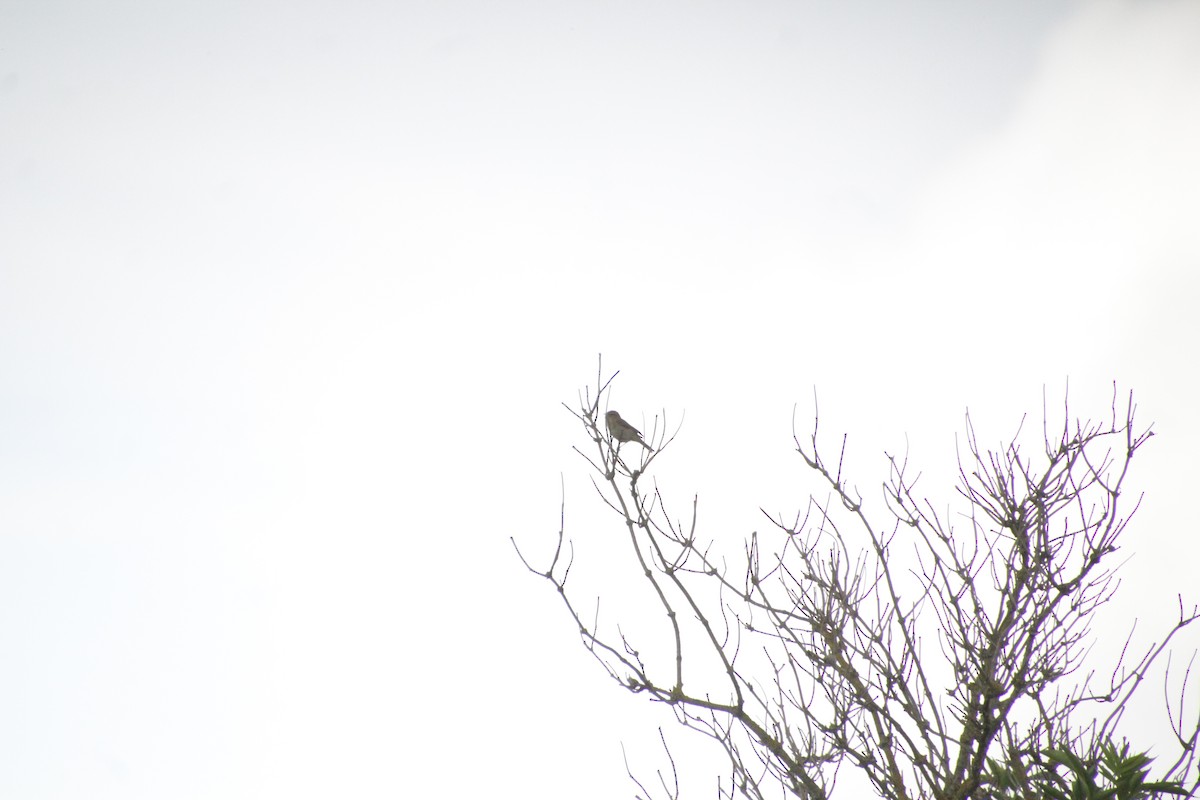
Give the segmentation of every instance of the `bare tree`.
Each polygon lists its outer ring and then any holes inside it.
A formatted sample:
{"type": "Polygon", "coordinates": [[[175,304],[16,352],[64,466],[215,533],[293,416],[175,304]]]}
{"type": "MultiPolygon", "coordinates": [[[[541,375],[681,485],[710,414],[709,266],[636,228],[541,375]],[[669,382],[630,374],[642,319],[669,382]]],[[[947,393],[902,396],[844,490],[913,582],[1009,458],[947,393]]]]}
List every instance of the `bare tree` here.
{"type": "MultiPolygon", "coordinates": [[[[1119,541],[1139,503],[1122,494],[1131,461],[1152,433],[1136,426],[1132,394],[1121,411],[1115,393],[1107,422],[1072,421],[1065,400],[1061,428],[1044,421],[1041,452],[1025,454],[1017,436],[995,451],[981,446],[968,414],[958,465],[958,515],[939,511],[917,494],[907,457],[887,456],[888,473],[879,501],[867,504],[844,472],[847,437],[841,436],[833,461],[824,454],[816,410],[810,436],[794,436],[797,452],[825,495],[812,494],[794,519],[771,515],[770,533],[749,535],[733,567],[711,542],[698,541],[694,501],[687,524],[674,520],[658,487],[644,487],[646,469],[670,448],[673,438],[658,430],[648,438],[654,449],[622,448],[601,426],[603,399],[614,376],[600,381],[570,409],[582,425],[591,446],[576,449],[594,471],[593,484],[628,536],[630,563],[649,586],[663,623],[655,642],[635,640],[619,624],[612,632],[587,619],[567,586],[574,552],[562,526],[550,566],[539,570],[521,555],[528,568],[554,585],[588,648],[612,678],[628,690],[673,707],[677,721],[714,739],[728,756],[729,776],[718,785],[719,796],[761,798],[780,792],[815,800],[831,797],[841,767],[860,769],[879,796],[893,800],[1042,796],[1061,762],[1046,752],[1077,754],[1094,764],[1116,734],[1124,710],[1174,636],[1200,615],[1179,601],[1178,618],[1157,643],[1132,656],[1128,640],[1121,661],[1102,683],[1083,665],[1096,612],[1114,596],[1119,541]],[[648,666],[643,651],[670,641],[670,666],[648,666]]],[[[1179,744],[1178,756],[1162,776],[1194,790],[1200,785],[1196,756],[1200,709],[1186,710],[1186,675],[1169,718],[1179,744]]],[[[678,797],[678,786],[663,780],[664,793],[678,797]]]]}

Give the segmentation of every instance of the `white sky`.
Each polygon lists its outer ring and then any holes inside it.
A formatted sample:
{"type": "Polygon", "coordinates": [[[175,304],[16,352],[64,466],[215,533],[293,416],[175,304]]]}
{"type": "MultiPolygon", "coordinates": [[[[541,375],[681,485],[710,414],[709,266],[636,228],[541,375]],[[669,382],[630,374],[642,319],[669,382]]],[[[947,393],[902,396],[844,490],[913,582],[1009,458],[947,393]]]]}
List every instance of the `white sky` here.
{"type": "MultiPolygon", "coordinates": [[[[699,492],[706,534],[734,548],[768,510],[802,507],[790,445],[792,408],[805,423],[815,385],[828,431],[849,430],[859,485],[884,478],[882,451],[910,443],[928,495],[947,504],[955,434],[969,405],[984,440],[997,443],[1069,382],[1076,414],[1105,414],[1114,379],[1158,430],[1129,480],[1148,497],[1125,543],[1131,560],[1106,639],[1140,615],[1147,641],[1168,622],[1177,592],[1196,600],[1193,503],[1200,327],[1200,5],[1186,2],[1030,3],[149,3],[0,3],[0,753],[0,797],[183,798],[481,796],[519,792],[525,798],[630,796],[620,742],[648,777],[662,764],[654,728],[671,717],[610,685],[582,650],[555,596],[519,567],[508,537],[532,553],[552,545],[565,475],[568,527],[580,547],[613,531],[570,448],[581,436],[559,405],[595,376],[596,353],[620,373],[612,401],[633,424],[688,415],[679,441],[654,468],[681,508],[699,492]]],[[[708,792],[708,761],[680,750],[708,792]]]]}

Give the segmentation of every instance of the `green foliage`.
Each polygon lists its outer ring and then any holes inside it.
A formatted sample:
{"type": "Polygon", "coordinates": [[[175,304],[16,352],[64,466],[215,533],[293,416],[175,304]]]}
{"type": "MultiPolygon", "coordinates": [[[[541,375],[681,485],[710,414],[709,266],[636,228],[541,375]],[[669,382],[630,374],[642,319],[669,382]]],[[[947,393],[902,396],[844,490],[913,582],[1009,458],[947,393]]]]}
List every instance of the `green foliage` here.
{"type": "Polygon", "coordinates": [[[1007,767],[989,758],[991,796],[1002,800],[1151,800],[1167,795],[1188,796],[1180,781],[1147,781],[1151,759],[1146,753],[1130,754],[1127,742],[1119,748],[1110,740],[1102,743],[1099,755],[1085,759],[1065,748],[1049,748],[1043,752],[1047,768],[1030,771],[1023,766],[1007,767]],[[1059,768],[1065,769],[1065,774],[1060,774],[1059,768]]]}

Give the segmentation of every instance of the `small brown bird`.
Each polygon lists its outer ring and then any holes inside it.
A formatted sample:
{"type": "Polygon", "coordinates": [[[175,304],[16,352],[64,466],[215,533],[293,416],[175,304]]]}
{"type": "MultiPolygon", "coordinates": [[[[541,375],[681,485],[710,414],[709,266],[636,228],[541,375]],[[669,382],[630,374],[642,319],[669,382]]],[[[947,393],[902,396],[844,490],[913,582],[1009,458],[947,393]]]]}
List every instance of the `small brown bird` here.
{"type": "Polygon", "coordinates": [[[649,450],[654,450],[643,441],[641,432],[621,418],[618,412],[610,409],[606,414],[606,422],[609,433],[619,442],[637,441],[649,450]]]}

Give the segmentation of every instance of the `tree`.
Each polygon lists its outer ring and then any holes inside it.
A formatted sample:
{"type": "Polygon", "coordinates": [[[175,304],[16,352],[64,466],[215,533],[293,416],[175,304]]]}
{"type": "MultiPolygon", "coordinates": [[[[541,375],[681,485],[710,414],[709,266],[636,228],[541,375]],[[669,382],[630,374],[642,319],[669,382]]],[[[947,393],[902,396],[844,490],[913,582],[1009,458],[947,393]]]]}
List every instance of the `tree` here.
{"type": "Polygon", "coordinates": [[[645,487],[647,469],[669,450],[676,435],[651,435],[652,450],[620,446],[600,425],[608,381],[598,372],[596,390],[584,390],[574,413],[591,445],[576,449],[594,472],[592,483],[625,532],[632,566],[649,587],[660,634],[628,633],[589,621],[567,585],[574,556],[564,521],[548,568],[525,566],[554,585],[588,649],[624,689],[672,707],[679,722],[714,739],[728,756],[729,778],[719,784],[719,796],[757,798],[779,794],[822,800],[832,795],[839,769],[848,764],[867,777],[878,796],[892,800],[1102,796],[1073,793],[1057,771],[1063,764],[1092,775],[1105,762],[1140,778],[1141,797],[1200,785],[1196,760],[1200,713],[1184,713],[1187,679],[1178,687],[1179,709],[1169,717],[1180,751],[1158,782],[1146,781],[1148,758],[1113,745],[1122,713],[1174,636],[1200,616],[1180,603],[1176,623],[1135,661],[1117,664],[1107,682],[1097,687],[1093,669],[1080,676],[1095,614],[1114,597],[1119,541],[1138,505],[1123,494],[1132,458],[1153,434],[1136,426],[1132,394],[1119,414],[1115,389],[1108,422],[1072,421],[1065,401],[1061,428],[1044,422],[1041,453],[1026,454],[1019,433],[997,451],[981,447],[968,413],[957,473],[957,517],[916,494],[908,457],[886,456],[888,475],[878,501],[865,500],[844,472],[847,437],[842,436],[835,461],[825,457],[816,409],[809,437],[794,436],[797,453],[825,496],[813,493],[793,520],[771,515],[772,529],[746,538],[734,565],[698,533],[694,501],[688,523],[675,520],[659,487],[645,487]],[[655,646],[668,646],[670,659],[644,658],[655,646]]]}

